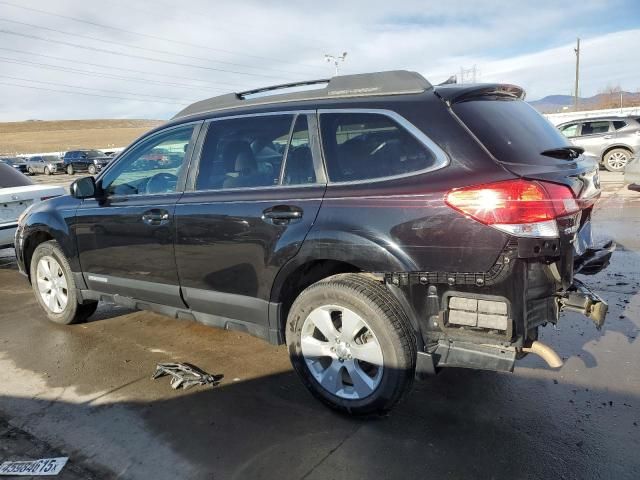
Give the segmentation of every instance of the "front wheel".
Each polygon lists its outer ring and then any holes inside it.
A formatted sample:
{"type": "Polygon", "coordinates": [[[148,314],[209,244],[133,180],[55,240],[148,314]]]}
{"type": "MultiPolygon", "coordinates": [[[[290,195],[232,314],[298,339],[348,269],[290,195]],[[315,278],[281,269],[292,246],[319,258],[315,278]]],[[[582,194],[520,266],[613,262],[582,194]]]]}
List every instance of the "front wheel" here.
{"type": "Polygon", "coordinates": [[[74,169],[72,165],[70,164],[69,164],[66,169],[68,175],[73,175],[74,173],[74,169]]]}
{"type": "Polygon", "coordinates": [[[91,175],[95,175],[97,170],[95,165],[89,165],[88,168],[88,173],[91,175]]]}
{"type": "Polygon", "coordinates": [[[36,172],[32,169],[34,168],[29,167],[28,170],[28,175],[33,176],[35,173],[36,172]]]}
{"type": "Polygon", "coordinates": [[[331,408],[354,415],[382,414],[390,410],[411,387],[415,371],[416,349],[415,337],[406,314],[398,302],[384,285],[374,279],[358,274],[341,274],[323,280],[309,287],[296,299],[289,312],[286,329],[286,339],[291,360],[294,368],[312,394],[331,408]]]}
{"type": "Polygon", "coordinates": [[[76,292],[76,288],[70,267],[66,258],[56,241],[47,241],[37,246],[32,257],[30,267],[30,277],[35,296],[50,320],[60,324],[70,324],[83,322],[97,310],[98,302],[79,304],[76,292]]]}
{"type": "Polygon", "coordinates": [[[631,152],[625,149],[621,148],[615,148],[606,153],[604,157],[604,165],[607,170],[613,172],[618,172],[623,171],[625,167],[629,161],[631,157],[631,152]]]}
{"type": "Polygon", "coordinates": [[[51,172],[49,168],[49,167],[45,167],[44,171],[45,175],[49,176],[50,174],[51,176],[51,172]]]}

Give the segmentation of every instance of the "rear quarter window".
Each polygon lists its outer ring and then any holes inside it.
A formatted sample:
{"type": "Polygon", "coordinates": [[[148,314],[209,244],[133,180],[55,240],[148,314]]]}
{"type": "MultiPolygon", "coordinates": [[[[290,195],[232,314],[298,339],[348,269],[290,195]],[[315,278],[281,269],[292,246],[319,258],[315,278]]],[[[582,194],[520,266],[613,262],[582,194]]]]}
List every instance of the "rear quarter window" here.
{"type": "Polygon", "coordinates": [[[330,182],[341,182],[371,180],[414,173],[432,167],[436,161],[435,155],[424,145],[403,127],[386,115],[377,113],[321,113],[320,121],[323,150],[330,182]]]}
{"type": "MultiPolygon", "coordinates": [[[[498,161],[506,163],[527,164],[539,164],[542,160],[541,152],[548,150],[560,148],[573,145],[562,135],[558,129],[526,102],[518,99],[489,97],[464,101],[453,105],[453,111],[498,161]]],[[[550,161],[547,157],[544,161],[550,161]]]]}

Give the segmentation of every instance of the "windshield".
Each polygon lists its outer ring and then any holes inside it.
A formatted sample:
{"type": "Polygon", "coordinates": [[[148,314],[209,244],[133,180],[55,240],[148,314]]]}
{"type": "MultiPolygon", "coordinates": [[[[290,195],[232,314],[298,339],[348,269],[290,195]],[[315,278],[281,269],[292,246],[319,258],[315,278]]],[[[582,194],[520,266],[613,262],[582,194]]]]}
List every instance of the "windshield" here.
{"type": "Polygon", "coordinates": [[[49,155],[48,156],[44,156],[42,157],[44,161],[52,162],[56,162],[60,161],[60,158],[55,156],[49,155]]]}
{"type": "Polygon", "coordinates": [[[23,174],[18,171],[14,168],[4,163],[0,162],[0,188],[6,188],[33,185],[33,182],[27,177],[23,174]]]}
{"type": "Polygon", "coordinates": [[[105,155],[101,152],[96,150],[91,150],[87,152],[86,151],[87,158],[93,158],[102,157],[105,155]]]}
{"type": "Polygon", "coordinates": [[[498,161],[507,163],[530,164],[537,164],[546,161],[540,153],[548,150],[561,149],[572,145],[553,125],[524,101],[511,99],[499,99],[494,96],[489,99],[476,99],[459,103],[453,105],[453,110],[498,161]]]}

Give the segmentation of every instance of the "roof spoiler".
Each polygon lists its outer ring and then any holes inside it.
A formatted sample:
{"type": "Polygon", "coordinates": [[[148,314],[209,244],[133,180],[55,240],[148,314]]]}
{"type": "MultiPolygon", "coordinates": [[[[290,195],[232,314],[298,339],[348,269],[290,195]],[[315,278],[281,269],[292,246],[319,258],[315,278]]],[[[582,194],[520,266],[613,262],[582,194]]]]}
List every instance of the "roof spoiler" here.
{"type": "Polygon", "coordinates": [[[399,70],[361,74],[336,76],[329,79],[312,80],[282,84],[214,97],[209,99],[197,102],[185,108],[172,118],[175,119],[207,112],[256,105],[307,100],[316,100],[332,98],[344,98],[366,96],[413,94],[422,93],[432,88],[432,84],[417,72],[399,70]],[[300,87],[310,86],[326,84],[324,88],[283,93],[277,91],[300,87]]]}
{"type": "Polygon", "coordinates": [[[449,104],[457,103],[473,99],[485,97],[500,97],[524,100],[526,94],[523,88],[512,84],[475,84],[467,86],[459,85],[444,86],[436,89],[436,94],[449,104]]]}

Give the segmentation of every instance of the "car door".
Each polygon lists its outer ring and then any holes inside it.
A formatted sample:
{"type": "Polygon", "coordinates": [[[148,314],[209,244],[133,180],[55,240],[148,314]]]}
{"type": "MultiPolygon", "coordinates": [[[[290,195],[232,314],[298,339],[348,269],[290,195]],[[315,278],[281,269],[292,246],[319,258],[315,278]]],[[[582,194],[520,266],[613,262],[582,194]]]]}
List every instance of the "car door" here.
{"type": "Polygon", "coordinates": [[[210,121],[203,128],[198,166],[192,169],[187,190],[176,206],[176,260],[183,296],[199,321],[221,326],[244,328],[259,336],[268,336],[269,302],[272,284],[279,269],[296,254],[316,217],[326,188],[326,183],[319,155],[316,122],[313,112],[278,113],[217,119],[210,121]]]}
{"type": "Polygon", "coordinates": [[[603,152],[606,146],[610,143],[613,136],[610,122],[606,120],[595,120],[591,121],[584,121],[582,122],[579,136],[572,139],[573,143],[585,149],[585,152],[596,157],[601,158],[603,152]]]}
{"type": "Polygon", "coordinates": [[[75,230],[80,261],[85,281],[91,290],[111,294],[117,294],[154,303],[176,307],[184,307],[179,291],[179,286],[174,257],[175,222],[174,217],[175,204],[182,194],[185,179],[193,144],[198,132],[200,123],[190,123],[162,130],[139,141],[127,150],[112,167],[99,176],[97,183],[100,194],[95,199],[85,199],[77,211],[75,230]],[[175,162],[165,168],[150,168],[145,160],[151,151],[159,146],[170,150],[175,158],[175,162]]]}
{"type": "Polygon", "coordinates": [[[40,171],[41,165],[40,160],[41,162],[41,157],[37,156],[36,157],[32,157],[29,162],[33,172],[36,173],[41,173],[40,171]]]}

